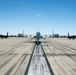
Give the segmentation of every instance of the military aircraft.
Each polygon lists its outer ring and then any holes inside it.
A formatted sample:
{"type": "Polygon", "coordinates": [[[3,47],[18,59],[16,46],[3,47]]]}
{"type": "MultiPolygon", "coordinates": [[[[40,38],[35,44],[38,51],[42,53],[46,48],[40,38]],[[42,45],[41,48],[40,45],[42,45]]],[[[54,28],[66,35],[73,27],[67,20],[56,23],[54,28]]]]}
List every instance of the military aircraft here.
{"type": "Polygon", "coordinates": [[[4,38],[8,38],[8,33],[7,31],[7,35],[4,35],[0,34],[0,38],[3,39],[4,38]]]}
{"type": "Polygon", "coordinates": [[[41,37],[41,36],[40,32],[37,32],[36,34],[36,38],[38,41],[41,37]]]}
{"type": "Polygon", "coordinates": [[[44,39],[41,35],[41,33],[40,32],[36,32],[36,35],[33,37],[36,39],[30,42],[33,43],[37,44],[38,42],[38,44],[47,42],[39,39],[43,38],[44,39]]]}
{"type": "Polygon", "coordinates": [[[73,39],[73,41],[76,37],[76,35],[72,35],[70,36],[68,32],[68,37],[69,39],[73,39]]]}

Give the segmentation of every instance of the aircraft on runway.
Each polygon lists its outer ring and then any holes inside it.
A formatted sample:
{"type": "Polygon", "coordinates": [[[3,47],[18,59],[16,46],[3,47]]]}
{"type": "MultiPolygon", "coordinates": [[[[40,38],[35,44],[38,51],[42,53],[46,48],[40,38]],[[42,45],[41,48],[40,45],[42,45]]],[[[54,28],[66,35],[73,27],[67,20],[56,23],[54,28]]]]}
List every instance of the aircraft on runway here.
{"type": "Polygon", "coordinates": [[[73,41],[76,37],[76,35],[74,35],[70,36],[68,32],[68,37],[69,39],[73,39],[73,41]]]}
{"type": "Polygon", "coordinates": [[[4,38],[8,38],[8,33],[7,31],[7,35],[1,35],[0,33],[0,38],[3,39],[4,38]]]}
{"type": "Polygon", "coordinates": [[[33,37],[37,39],[35,40],[38,40],[43,37],[41,35],[39,31],[38,33],[37,31],[36,36],[33,37]]]}
{"type": "Polygon", "coordinates": [[[40,32],[37,32],[36,35],[36,39],[40,39],[41,37],[41,36],[40,32]]]}

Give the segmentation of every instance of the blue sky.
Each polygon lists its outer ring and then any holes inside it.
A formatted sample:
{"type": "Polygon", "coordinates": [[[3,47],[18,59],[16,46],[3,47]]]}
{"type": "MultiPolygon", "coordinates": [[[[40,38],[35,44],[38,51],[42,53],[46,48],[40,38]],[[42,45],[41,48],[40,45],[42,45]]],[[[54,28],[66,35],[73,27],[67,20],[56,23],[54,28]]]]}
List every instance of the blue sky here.
{"type": "Polygon", "coordinates": [[[22,32],[24,29],[26,35],[27,34],[35,34],[38,30],[39,27],[39,31],[42,33],[40,34],[45,34],[49,35],[52,34],[53,29],[55,33],[59,33],[61,35],[67,35],[68,31],[72,36],[72,34],[76,34],[76,0],[0,0],[0,34],[6,34],[7,32],[8,31],[10,35],[13,34],[23,33],[22,32]]]}

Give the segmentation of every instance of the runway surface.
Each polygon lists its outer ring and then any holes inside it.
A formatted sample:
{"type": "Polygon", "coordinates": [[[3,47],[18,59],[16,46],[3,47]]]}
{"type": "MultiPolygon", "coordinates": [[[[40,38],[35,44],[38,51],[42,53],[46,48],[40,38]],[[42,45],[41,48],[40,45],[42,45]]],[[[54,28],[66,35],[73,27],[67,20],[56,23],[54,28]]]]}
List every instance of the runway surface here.
{"type": "Polygon", "coordinates": [[[50,38],[52,39],[47,39],[45,40],[49,43],[44,43],[42,44],[47,57],[52,69],[54,73],[54,75],[75,75],[76,73],[76,45],[75,47],[76,40],[62,39],[58,39],[52,38],[54,39],[50,38]]]}
{"type": "MultiPolygon", "coordinates": [[[[34,43],[30,43],[31,39],[32,38],[10,38],[6,39],[0,39],[0,75],[26,75],[25,73],[27,69],[29,61],[33,52],[34,46],[35,44],[34,43]]],[[[43,47],[43,51],[45,52],[46,57],[48,61],[48,65],[49,65],[54,74],[55,75],[76,75],[76,45],[75,47],[76,43],[76,40],[71,40],[64,38],[66,39],[59,38],[55,39],[57,38],[45,38],[47,39],[42,39],[40,40],[45,42],[46,40],[46,43],[41,43],[42,47],[43,47]]],[[[38,67],[42,70],[37,69],[39,70],[38,73],[40,74],[40,70],[42,74],[41,75],[43,74],[43,75],[50,75],[46,73],[46,74],[44,74],[44,71],[46,72],[45,69],[42,69],[43,67],[44,66],[40,67],[42,66],[38,67]],[[42,72],[43,70],[43,73],[42,72]]],[[[40,45],[39,47],[39,52],[37,51],[38,49],[36,50],[34,54],[39,53],[39,56],[41,56],[45,53],[42,52],[40,45]]],[[[41,60],[42,58],[42,61],[40,61],[40,62],[42,65],[44,60],[46,62],[44,58],[43,58],[43,57],[39,59],[41,60]]],[[[31,58],[34,60],[39,61],[35,59],[37,59],[37,57],[35,58],[31,58]]],[[[37,72],[36,72],[32,75],[38,75],[36,74],[37,72]]],[[[36,69],[36,65],[34,68],[36,69]]],[[[33,63],[32,61],[31,64],[33,63]]]]}
{"type": "Polygon", "coordinates": [[[31,62],[29,67],[28,74],[26,75],[51,75],[51,73],[48,66],[47,61],[46,61],[44,53],[42,48],[41,45],[35,45],[34,51],[32,57],[31,62]]]}
{"type": "Polygon", "coordinates": [[[32,43],[27,43],[25,42],[30,40],[28,37],[27,39],[21,38],[11,38],[9,39],[4,39],[0,40],[0,75],[24,75],[25,71],[27,67],[27,65],[29,61],[33,48],[34,44],[32,43]]]}

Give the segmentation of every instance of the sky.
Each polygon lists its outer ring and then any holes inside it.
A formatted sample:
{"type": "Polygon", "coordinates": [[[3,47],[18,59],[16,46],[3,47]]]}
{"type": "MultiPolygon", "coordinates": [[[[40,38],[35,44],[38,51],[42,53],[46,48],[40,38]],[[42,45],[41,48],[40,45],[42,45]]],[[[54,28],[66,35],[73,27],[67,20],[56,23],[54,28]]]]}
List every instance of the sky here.
{"type": "Polygon", "coordinates": [[[35,35],[38,30],[42,35],[51,35],[54,29],[54,33],[57,33],[61,35],[67,35],[68,31],[70,34],[71,35],[76,35],[76,0],[0,0],[0,34],[4,34],[4,36],[7,32],[8,30],[10,36],[11,35],[17,35],[18,33],[22,33],[23,29],[26,35],[35,35]]]}

